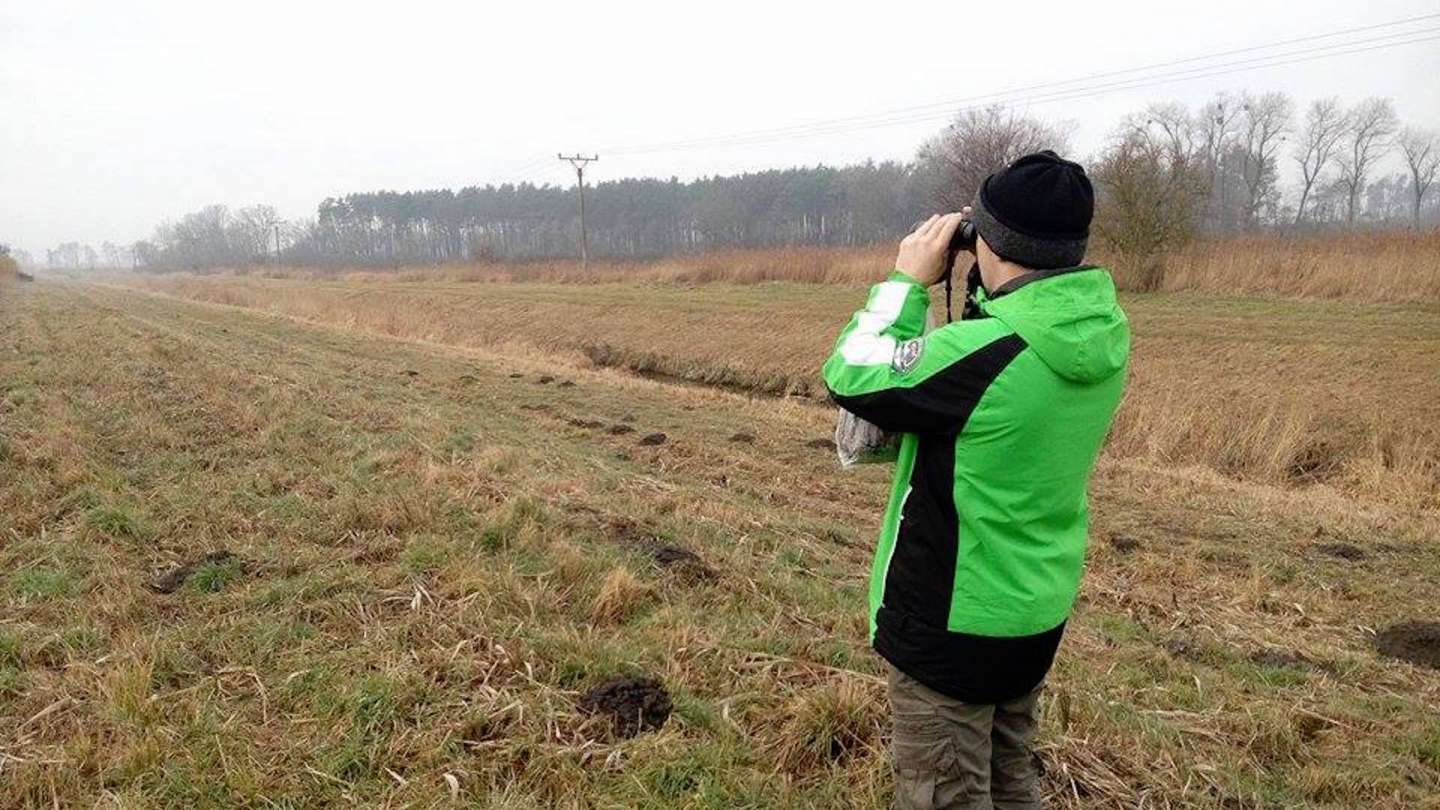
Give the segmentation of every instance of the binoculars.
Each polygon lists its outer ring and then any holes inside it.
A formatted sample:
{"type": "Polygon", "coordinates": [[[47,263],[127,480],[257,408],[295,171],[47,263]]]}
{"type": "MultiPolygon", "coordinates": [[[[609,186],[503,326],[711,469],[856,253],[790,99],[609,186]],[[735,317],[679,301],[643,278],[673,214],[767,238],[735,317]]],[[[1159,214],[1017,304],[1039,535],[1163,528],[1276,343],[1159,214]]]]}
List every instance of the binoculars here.
{"type": "MultiPolygon", "coordinates": [[[[975,225],[966,219],[957,227],[947,248],[946,269],[944,277],[945,291],[946,319],[947,323],[952,321],[951,299],[954,264],[959,252],[963,250],[975,254],[977,237],[975,225]]],[[[962,319],[969,319],[979,317],[979,310],[975,295],[981,283],[978,263],[973,263],[967,274],[965,297],[962,307],[962,319]]]]}
{"type": "Polygon", "coordinates": [[[968,220],[963,220],[955,231],[949,245],[951,260],[961,250],[967,250],[974,254],[977,236],[974,224],[968,220]]]}

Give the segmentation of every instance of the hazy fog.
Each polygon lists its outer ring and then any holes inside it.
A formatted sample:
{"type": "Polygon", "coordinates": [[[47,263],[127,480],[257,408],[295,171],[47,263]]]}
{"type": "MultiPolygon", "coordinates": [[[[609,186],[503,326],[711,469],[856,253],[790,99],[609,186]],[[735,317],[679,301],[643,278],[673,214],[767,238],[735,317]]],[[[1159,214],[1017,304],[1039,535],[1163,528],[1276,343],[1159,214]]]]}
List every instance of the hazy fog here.
{"type": "MultiPolygon", "coordinates": [[[[505,181],[572,182],[570,169],[554,160],[556,150],[600,150],[591,177],[697,175],[787,165],[908,156],[944,122],[933,120],[804,139],[621,156],[613,148],[764,129],[924,104],[1440,11],[1434,0],[1292,4],[1241,2],[1194,3],[1188,16],[1158,12],[1156,3],[902,4],[654,3],[552,5],[531,3],[80,3],[4,0],[0,15],[0,238],[36,254],[63,240],[129,242],[147,235],[157,222],[210,203],[273,203],[284,217],[310,216],[323,196],[382,188],[414,189],[505,181]]],[[[1197,103],[1224,89],[1282,90],[1304,103],[1318,95],[1389,96],[1404,122],[1440,128],[1440,43],[1432,42],[1036,106],[1033,113],[1073,121],[1080,154],[1095,148],[1121,115],[1157,98],[1197,103]]]]}

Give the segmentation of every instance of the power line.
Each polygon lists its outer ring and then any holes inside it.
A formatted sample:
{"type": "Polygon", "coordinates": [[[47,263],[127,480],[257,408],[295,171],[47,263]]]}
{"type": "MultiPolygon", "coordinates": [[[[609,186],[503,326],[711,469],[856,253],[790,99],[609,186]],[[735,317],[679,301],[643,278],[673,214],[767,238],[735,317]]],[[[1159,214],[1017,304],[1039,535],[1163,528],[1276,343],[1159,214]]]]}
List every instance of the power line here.
{"type": "MultiPolygon", "coordinates": [[[[1252,60],[1210,66],[1154,77],[1139,77],[1125,81],[1022,97],[994,104],[1004,109],[1022,105],[1050,103],[1086,98],[1122,91],[1300,63],[1333,57],[1437,40],[1440,36],[1420,36],[1409,40],[1338,50],[1297,58],[1284,59],[1295,54],[1282,54],[1266,58],[1272,60],[1261,64],[1241,64],[1252,60]]],[[[620,151],[621,154],[630,155],[701,148],[716,148],[767,143],[844,133],[932,120],[947,119],[960,112],[990,106],[985,104],[975,104],[943,111],[913,114],[855,124],[838,124],[773,136],[758,136],[742,135],[714,138],[653,149],[620,151]]],[[[1345,47],[1356,43],[1345,43],[1330,47],[1345,47]]]]}
{"type": "MultiPolygon", "coordinates": [[[[1440,12],[1213,53],[1139,67],[1100,73],[945,101],[788,126],[629,147],[614,147],[605,151],[621,155],[633,155],[710,146],[742,145],[841,132],[948,117],[957,112],[956,105],[988,99],[1002,99],[1018,93],[1084,83],[1099,79],[1151,71],[1162,68],[1213,60],[1229,56],[1440,18],[1440,12]]],[[[1289,64],[1378,49],[1430,41],[1433,37],[1388,43],[1382,46],[1363,48],[1354,47],[1393,39],[1431,33],[1440,29],[1428,27],[1327,44],[1311,48],[1194,67],[1168,73],[1144,76],[1085,87],[1075,87],[1012,100],[1007,106],[1018,103],[1055,101],[1096,95],[1099,88],[1114,88],[1110,92],[1289,64]],[[1307,54],[1316,54],[1305,59],[1292,58],[1307,54]]],[[[984,105],[973,104],[959,109],[984,105]]]]}
{"type": "MultiPolygon", "coordinates": [[[[707,142],[820,130],[851,122],[864,122],[879,118],[888,119],[897,115],[945,107],[947,116],[956,105],[988,99],[997,99],[1025,91],[1075,84],[1103,78],[1212,59],[1232,54],[1265,49],[1438,17],[1439,13],[1321,34],[1134,68],[1094,74],[1076,78],[1038,84],[1002,91],[860,115],[845,117],[789,126],[631,147],[617,147],[607,150],[619,154],[639,153],[643,151],[661,151],[707,142]]],[[[1330,44],[1316,49],[1264,56],[1238,62],[1202,66],[1190,70],[1200,71],[1223,67],[1230,64],[1280,58],[1327,48],[1338,48],[1400,36],[1407,36],[1426,31],[1405,31],[1373,38],[1330,44]]],[[[1133,81],[1155,77],[1136,77],[1133,81]]],[[[1077,91],[1087,88],[1072,88],[1077,91]]]]}
{"type": "MultiPolygon", "coordinates": [[[[1077,100],[1105,94],[1302,63],[1316,60],[1434,41],[1440,27],[1419,28],[1324,44],[1314,47],[1215,63],[1216,59],[1439,19],[1440,13],[1431,13],[1151,64],[948,100],[780,127],[603,150],[623,156],[672,151],[743,146],[832,135],[951,118],[956,114],[994,104],[1003,108],[1077,100]],[[1157,74],[1151,71],[1203,62],[1211,63],[1157,74]],[[1093,85],[1094,80],[1130,76],[1093,85]]],[[[546,156],[519,165],[493,184],[500,185],[521,181],[549,162],[546,156]]],[[[582,254],[586,247],[582,228],[582,254]]]]}
{"type": "MultiPolygon", "coordinates": [[[[1007,108],[1023,104],[1044,103],[1091,97],[1102,94],[1299,63],[1337,56],[1431,41],[1437,37],[1429,36],[1365,47],[1349,47],[1375,40],[1363,40],[1326,46],[1326,52],[1299,58],[1287,58],[1303,52],[1296,52],[1206,66],[1152,76],[1146,76],[1085,87],[1079,87],[999,101],[948,108],[942,111],[901,114],[882,118],[870,118],[854,123],[845,123],[845,119],[769,134],[759,132],[709,137],[654,146],[615,150],[617,154],[630,155],[679,150],[755,144],[842,133],[923,121],[950,118],[956,113],[991,105],[1007,108]]],[[[1433,32],[1440,28],[1419,32],[1408,32],[1402,36],[1433,32]]],[[[1375,39],[1388,39],[1395,35],[1375,39]]]]}
{"type": "Polygon", "coordinates": [[[499,186],[522,180],[535,171],[545,166],[554,165],[549,163],[550,157],[546,155],[528,161],[522,164],[517,164],[500,178],[489,183],[492,185],[499,186]]]}

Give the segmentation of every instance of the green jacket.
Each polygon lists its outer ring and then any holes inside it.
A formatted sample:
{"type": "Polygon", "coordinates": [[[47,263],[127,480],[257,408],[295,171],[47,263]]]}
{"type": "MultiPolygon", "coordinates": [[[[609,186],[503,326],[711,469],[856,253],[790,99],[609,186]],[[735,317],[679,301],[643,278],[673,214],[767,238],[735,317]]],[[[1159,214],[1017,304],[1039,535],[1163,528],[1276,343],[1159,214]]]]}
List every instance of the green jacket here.
{"type": "Polygon", "coordinates": [[[1106,269],[1086,266],[1030,273],[980,298],[981,318],[950,323],[922,336],[929,304],[928,291],[899,272],[872,288],[867,304],[842,331],[822,374],[836,404],[886,430],[904,433],[874,561],[869,592],[871,642],[879,653],[902,671],[938,691],[971,703],[998,703],[1027,692],[1048,672],[1078,591],[1087,539],[1087,483],[1123,392],[1130,342],[1129,327],[1106,269]]]}

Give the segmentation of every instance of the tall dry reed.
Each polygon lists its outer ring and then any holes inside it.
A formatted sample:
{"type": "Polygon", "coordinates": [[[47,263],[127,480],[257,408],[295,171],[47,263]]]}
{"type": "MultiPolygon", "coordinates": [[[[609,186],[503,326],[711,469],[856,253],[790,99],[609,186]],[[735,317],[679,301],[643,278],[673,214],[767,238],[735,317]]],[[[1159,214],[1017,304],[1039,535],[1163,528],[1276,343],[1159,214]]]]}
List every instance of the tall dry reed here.
{"type": "MultiPolygon", "coordinates": [[[[1296,236],[1260,235],[1202,239],[1162,257],[1159,291],[1201,291],[1264,296],[1349,299],[1398,303],[1440,303],[1440,230],[1421,231],[1366,231],[1296,236]]],[[[598,260],[583,270],[578,261],[561,259],[515,262],[475,262],[384,270],[364,268],[270,268],[235,272],[241,274],[310,280],[600,283],[626,281],[631,282],[696,284],[713,283],[751,284],[776,281],[817,284],[860,284],[872,281],[891,263],[895,247],[888,245],[839,248],[801,246],[727,250],[646,260],[598,260]]],[[[1088,260],[1110,267],[1121,289],[1140,289],[1140,270],[1096,243],[1088,260]]]]}

